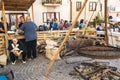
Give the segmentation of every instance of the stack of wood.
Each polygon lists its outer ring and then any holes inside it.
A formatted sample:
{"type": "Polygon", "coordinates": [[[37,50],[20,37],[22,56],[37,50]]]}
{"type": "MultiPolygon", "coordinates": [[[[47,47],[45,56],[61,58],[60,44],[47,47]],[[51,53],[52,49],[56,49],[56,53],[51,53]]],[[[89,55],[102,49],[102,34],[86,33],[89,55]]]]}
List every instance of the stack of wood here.
{"type": "MultiPolygon", "coordinates": [[[[75,53],[75,49],[70,48],[69,46],[75,46],[77,44],[71,45],[68,44],[73,43],[73,42],[68,43],[70,42],[68,41],[73,39],[73,37],[69,37],[69,38],[62,48],[61,52],[60,53],[60,57],[62,57],[74,54],[75,53]]],[[[57,42],[57,46],[55,47],[59,47],[61,44],[64,38],[65,37],[59,37],[61,38],[57,38],[55,39],[55,38],[51,40],[55,40],[54,41],[57,42]]]]}
{"type": "Polygon", "coordinates": [[[68,42],[67,47],[73,49],[79,48],[83,47],[90,46],[94,45],[94,40],[90,39],[79,39],[75,38],[77,39],[69,39],[68,42]]]}
{"type": "Polygon", "coordinates": [[[45,53],[45,50],[46,44],[45,40],[41,40],[37,42],[37,53],[45,53]]]}
{"type": "MultiPolygon", "coordinates": [[[[45,49],[49,49],[49,48],[53,51],[57,51],[62,42],[64,38],[65,37],[60,37],[58,38],[52,38],[45,40],[41,40],[37,42],[37,51],[38,53],[42,53],[44,54],[47,52],[45,51],[50,51],[45,49]]],[[[66,43],[62,48],[62,49],[59,56],[61,57],[72,54],[75,52],[68,47],[66,46],[69,44],[66,43]]]]}
{"type": "Polygon", "coordinates": [[[0,64],[5,65],[7,64],[7,55],[5,53],[5,49],[6,51],[5,46],[5,39],[4,34],[0,34],[0,64]]]}
{"type": "MultiPolygon", "coordinates": [[[[48,49],[50,50],[50,48],[52,52],[54,49],[55,53],[56,53],[64,38],[65,37],[61,37],[59,38],[54,38],[47,40],[46,41],[46,45],[47,43],[46,49],[48,49]]],[[[62,49],[58,56],[58,59],[60,59],[60,57],[64,57],[64,56],[73,54],[74,52],[75,51],[67,47],[67,42],[62,48],[62,49]]],[[[51,59],[52,61],[53,56],[51,59]]],[[[47,51],[49,50],[45,50],[47,51]]],[[[48,52],[46,52],[46,53],[47,53],[48,52]]],[[[49,53],[50,53],[50,52],[49,51],[49,53]]],[[[53,54],[52,53],[52,55],[53,55],[53,54]]]]}
{"type": "Polygon", "coordinates": [[[87,62],[85,63],[86,62],[82,63],[80,64],[82,65],[74,67],[74,71],[70,72],[70,75],[79,76],[79,79],[82,80],[120,80],[120,73],[118,72],[116,67],[108,66],[109,63],[103,62],[97,62],[89,63],[87,62]]]}

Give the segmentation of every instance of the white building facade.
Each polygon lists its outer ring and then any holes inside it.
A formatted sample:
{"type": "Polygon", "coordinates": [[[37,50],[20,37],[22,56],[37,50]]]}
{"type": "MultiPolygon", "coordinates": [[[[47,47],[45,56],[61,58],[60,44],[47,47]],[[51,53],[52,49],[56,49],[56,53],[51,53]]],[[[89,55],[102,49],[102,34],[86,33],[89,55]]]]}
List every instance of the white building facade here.
{"type": "MultiPolygon", "coordinates": [[[[59,20],[63,19],[64,20],[70,20],[70,4],[69,0],[61,0],[61,2],[60,3],[56,3],[48,2],[47,4],[47,1],[49,1],[50,0],[45,0],[41,1],[43,0],[36,0],[33,5],[34,9],[34,20],[37,25],[45,24],[44,23],[48,20],[46,19],[52,20],[50,19],[55,19],[55,18],[59,20]],[[44,1],[45,1],[46,2],[42,2],[44,1]]],[[[32,10],[32,8],[30,8],[29,11],[30,13],[32,10]]],[[[30,15],[32,15],[31,12],[30,15]]]]}
{"type": "MultiPolygon", "coordinates": [[[[104,18],[104,0],[88,0],[88,1],[84,9],[79,18],[79,20],[82,19],[87,20],[90,21],[88,20],[92,21],[95,17],[96,16],[99,14],[101,18],[104,18]]],[[[84,0],[72,0],[72,7],[73,5],[72,10],[72,18],[73,20],[76,16],[79,10],[82,6],[84,2],[84,0]]]]}
{"type": "MultiPolygon", "coordinates": [[[[79,10],[82,6],[84,2],[84,0],[36,0],[33,4],[34,20],[34,22],[38,25],[36,26],[43,25],[45,22],[46,24],[47,19],[53,19],[57,18],[58,20],[62,20],[61,19],[70,21],[71,20],[73,21],[78,13],[79,10]]],[[[99,14],[102,19],[104,19],[104,4],[105,0],[88,0],[88,1],[83,11],[78,20],[83,19],[88,21],[90,21],[88,20],[93,21],[94,18],[99,14]]],[[[29,12],[25,11],[20,11],[16,12],[8,11],[6,12],[7,22],[11,22],[12,20],[10,19],[11,15],[17,22],[18,20],[17,25],[19,21],[19,16],[23,14],[25,14],[25,16],[26,16],[28,12],[29,13],[32,19],[32,7],[30,7],[28,11],[29,12]]],[[[109,8],[110,4],[109,6],[110,1],[113,1],[111,0],[107,0],[109,1],[108,6],[109,8]]]]}

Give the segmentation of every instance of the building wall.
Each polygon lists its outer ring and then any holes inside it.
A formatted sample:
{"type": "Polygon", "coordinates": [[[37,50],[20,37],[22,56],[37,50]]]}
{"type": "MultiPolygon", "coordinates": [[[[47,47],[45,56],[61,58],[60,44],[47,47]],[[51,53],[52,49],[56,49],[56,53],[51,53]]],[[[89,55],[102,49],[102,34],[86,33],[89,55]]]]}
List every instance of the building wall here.
{"type": "Polygon", "coordinates": [[[108,0],[109,13],[110,16],[117,17],[115,16],[120,17],[120,0],[108,0]],[[119,14],[119,16],[116,15],[119,14]]]}
{"type": "MultiPolygon", "coordinates": [[[[102,11],[100,11],[100,3],[99,2],[97,2],[98,0],[88,0],[88,1],[85,7],[81,14],[78,21],[81,19],[87,20],[88,22],[89,20],[92,21],[97,14],[100,13],[101,18],[104,18],[104,0],[99,0],[102,3],[102,11]],[[89,11],[89,2],[97,2],[97,8],[96,8],[96,11],[89,11]],[[91,16],[92,16],[92,19],[90,20],[91,16]],[[93,16],[92,15],[93,15],[93,16]]],[[[72,7],[72,19],[74,20],[76,16],[78,14],[78,11],[76,11],[76,3],[77,1],[81,1],[82,2],[82,6],[84,2],[84,0],[72,0],[72,5],[73,7],[72,7]]]]}
{"type": "MultiPolygon", "coordinates": [[[[42,0],[36,0],[33,5],[34,7],[34,21],[38,26],[42,24],[44,24],[43,21],[43,17],[42,13],[45,12],[60,12],[60,19],[68,20],[69,22],[70,18],[70,11],[71,9],[72,11],[72,21],[73,21],[78,13],[78,11],[76,11],[76,1],[81,1],[83,5],[84,0],[71,0],[72,2],[72,8],[70,9],[70,0],[62,0],[62,5],[55,7],[46,7],[42,5],[42,0]]],[[[104,0],[88,0],[88,1],[85,8],[84,9],[78,20],[79,21],[80,19],[84,19],[89,21],[89,20],[92,15],[93,15],[92,19],[91,18],[91,22],[94,18],[98,13],[98,12],[100,13],[102,18],[104,18],[104,0]],[[93,11],[89,11],[89,2],[93,2],[91,1],[96,1],[94,2],[100,1],[102,4],[102,13],[100,10],[100,6],[98,2],[97,8],[95,12],[94,11],[93,11]],[[94,16],[93,13],[93,12],[94,12],[94,16]]],[[[108,8],[112,3],[115,7],[116,5],[118,10],[119,8],[117,7],[120,7],[120,1],[118,0],[116,1],[112,0],[108,0],[108,8]]],[[[29,10],[28,10],[30,14],[30,15],[32,19],[32,8],[31,6],[29,10]]],[[[9,22],[9,16],[7,15],[6,14],[7,18],[7,22],[9,22]]],[[[14,12],[8,12],[10,11],[6,12],[7,13],[14,13],[14,12]]],[[[16,12],[15,13],[19,13],[20,12],[16,12]]],[[[22,13],[21,11],[20,13],[22,13]]],[[[1,14],[1,11],[0,13],[1,14]]],[[[0,16],[1,18],[1,15],[0,16]]]]}
{"type": "MultiPolygon", "coordinates": [[[[69,22],[70,18],[70,12],[69,14],[70,10],[70,4],[69,0],[62,0],[62,5],[55,7],[46,7],[42,5],[42,0],[37,0],[33,3],[34,15],[34,21],[37,25],[38,26],[44,24],[43,21],[43,12],[60,12],[60,19],[68,20],[69,22]]],[[[25,11],[6,11],[6,13],[28,13],[25,11]]],[[[28,11],[30,13],[31,19],[32,17],[32,6],[31,6],[28,11]]],[[[8,14],[6,14],[7,22],[9,22],[9,18],[8,14]]],[[[0,18],[2,16],[2,12],[0,10],[0,18]]]]}
{"type": "MultiPolygon", "coordinates": [[[[69,0],[62,0],[62,5],[55,7],[46,7],[42,5],[42,0],[36,0],[34,4],[33,3],[34,7],[34,20],[37,25],[45,24],[43,22],[43,18],[42,13],[45,12],[60,12],[60,19],[69,20],[70,20],[70,15],[69,11],[70,13],[70,8],[69,3],[70,5],[69,0]]],[[[32,6],[29,10],[30,14],[31,16],[32,14],[32,6]]]]}

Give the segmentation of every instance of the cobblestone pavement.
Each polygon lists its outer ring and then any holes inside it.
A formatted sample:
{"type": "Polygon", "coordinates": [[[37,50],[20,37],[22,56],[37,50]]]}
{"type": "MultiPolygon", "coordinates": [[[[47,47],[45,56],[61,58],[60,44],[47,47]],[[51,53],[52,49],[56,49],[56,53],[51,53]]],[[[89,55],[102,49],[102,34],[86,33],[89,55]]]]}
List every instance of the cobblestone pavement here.
{"type": "Polygon", "coordinates": [[[46,70],[48,66],[50,61],[47,59],[42,55],[37,55],[39,56],[35,59],[34,60],[28,61],[24,64],[20,61],[22,60],[17,60],[15,65],[13,65],[10,63],[6,66],[10,67],[12,69],[15,75],[15,80],[75,80],[70,78],[72,77],[69,76],[69,70],[68,71],[66,70],[71,68],[66,68],[70,66],[66,65],[63,64],[65,64],[65,62],[61,60],[62,61],[57,61],[54,65],[51,72],[48,77],[48,78],[44,76],[46,70]],[[64,66],[61,66],[63,65],[64,65],[64,66]],[[60,64],[57,64],[58,63],[60,64]]]}
{"type": "MultiPolygon", "coordinates": [[[[78,65],[78,63],[66,64],[66,59],[63,59],[56,62],[55,63],[48,77],[45,77],[44,75],[46,70],[48,66],[50,61],[44,57],[45,56],[39,54],[37,58],[33,60],[29,61],[26,61],[28,62],[24,64],[20,61],[22,60],[18,60],[15,65],[12,65],[10,62],[7,66],[11,68],[13,71],[15,75],[15,80],[80,80],[78,79],[73,77],[69,75],[69,72],[73,70],[73,66],[78,65]]],[[[117,63],[120,63],[120,59],[108,60],[90,59],[92,60],[90,61],[97,61],[110,62],[110,65],[118,67],[119,71],[120,69],[120,64],[117,63]]],[[[80,56],[81,60],[79,63],[87,59],[88,58],[81,57],[80,56]]]]}

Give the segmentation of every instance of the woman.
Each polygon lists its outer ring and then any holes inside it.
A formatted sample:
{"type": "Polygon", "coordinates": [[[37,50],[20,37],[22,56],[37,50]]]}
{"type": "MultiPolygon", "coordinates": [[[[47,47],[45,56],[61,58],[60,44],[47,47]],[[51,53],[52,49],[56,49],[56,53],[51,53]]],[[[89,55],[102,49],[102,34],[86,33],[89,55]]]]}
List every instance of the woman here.
{"type": "Polygon", "coordinates": [[[13,38],[12,41],[13,42],[9,44],[8,49],[10,52],[10,59],[13,65],[14,64],[15,64],[17,59],[21,54],[22,56],[22,62],[25,63],[26,63],[26,58],[25,60],[26,54],[24,49],[24,45],[17,40],[17,38],[13,38]]]}
{"type": "Polygon", "coordinates": [[[84,20],[82,19],[80,20],[79,29],[81,29],[85,27],[85,25],[84,20]]]}

